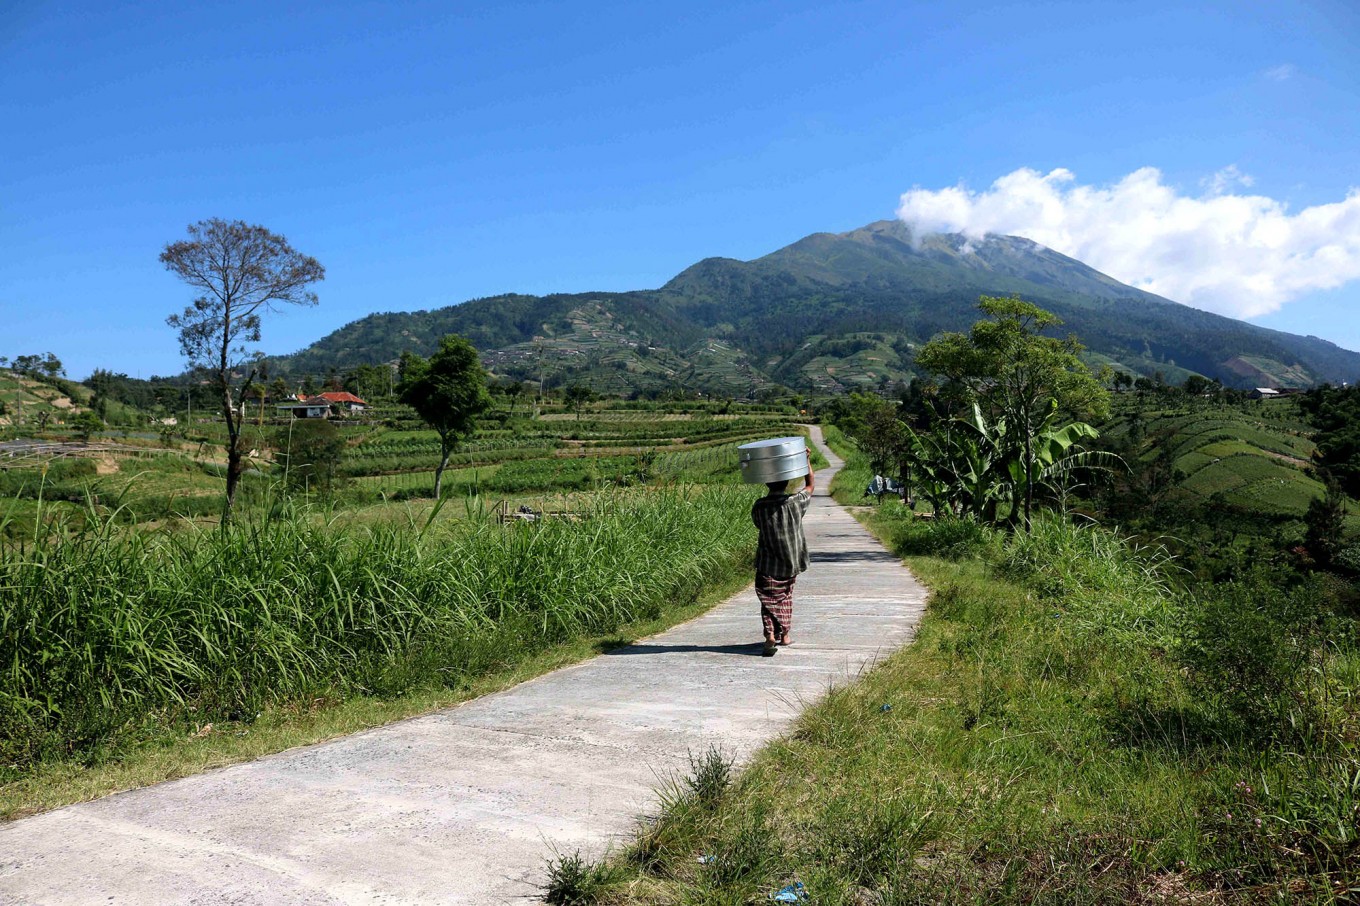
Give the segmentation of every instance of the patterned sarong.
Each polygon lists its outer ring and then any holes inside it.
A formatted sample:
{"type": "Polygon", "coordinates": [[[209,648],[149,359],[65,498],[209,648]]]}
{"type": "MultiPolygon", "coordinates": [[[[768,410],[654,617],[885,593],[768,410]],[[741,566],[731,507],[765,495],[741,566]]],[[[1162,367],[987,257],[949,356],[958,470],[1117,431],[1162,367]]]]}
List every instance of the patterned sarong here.
{"type": "Polygon", "coordinates": [[[755,585],[756,593],[761,605],[761,614],[765,637],[778,639],[790,633],[791,627],[793,604],[792,592],[797,577],[781,578],[757,574],[755,585]]]}

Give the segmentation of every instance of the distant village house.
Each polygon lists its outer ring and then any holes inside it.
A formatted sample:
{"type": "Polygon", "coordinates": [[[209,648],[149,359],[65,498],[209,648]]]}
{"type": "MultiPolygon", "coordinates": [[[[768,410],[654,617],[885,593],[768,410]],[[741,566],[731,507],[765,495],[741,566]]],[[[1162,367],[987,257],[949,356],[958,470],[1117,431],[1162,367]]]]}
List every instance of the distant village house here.
{"type": "Polygon", "coordinates": [[[322,392],[319,397],[347,412],[353,413],[363,411],[369,406],[366,402],[352,393],[340,391],[322,392]]]}
{"type": "Polygon", "coordinates": [[[276,412],[281,415],[288,415],[294,418],[328,418],[330,410],[330,401],[317,397],[306,399],[294,399],[281,401],[275,405],[276,412]]]}
{"type": "Polygon", "coordinates": [[[284,400],[276,404],[275,409],[281,415],[287,414],[295,418],[328,418],[333,410],[344,413],[355,413],[364,411],[369,406],[365,401],[351,393],[339,391],[333,391],[306,398],[296,398],[284,400]]]}

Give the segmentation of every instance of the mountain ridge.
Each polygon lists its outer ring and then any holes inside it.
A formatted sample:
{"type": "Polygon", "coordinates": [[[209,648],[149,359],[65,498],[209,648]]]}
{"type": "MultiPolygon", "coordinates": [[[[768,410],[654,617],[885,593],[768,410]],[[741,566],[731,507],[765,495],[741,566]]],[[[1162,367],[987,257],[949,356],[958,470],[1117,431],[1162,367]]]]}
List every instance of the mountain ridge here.
{"type": "Polygon", "coordinates": [[[427,355],[444,333],[461,333],[481,349],[486,366],[497,375],[559,384],[584,380],[601,392],[644,393],[676,388],[732,396],[745,396],[780,384],[798,390],[843,391],[913,377],[912,349],[942,330],[965,330],[976,318],[978,296],[1016,294],[1056,313],[1097,360],[1131,372],[1177,380],[1195,372],[1237,386],[1353,381],[1360,377],[1360,355],[1324,340],[1271,330],[1195,309],[1128,285],[1029,239],[1012,236],[919,235],[900,221],[879,221],[842,233],[814,233],[752,261],[713,256],[694,263],[656,289],[615,292],[493,296],[426,311],[376,313],[352,322],[291,356],[272,357],[270,366],[280,373],[317,373],[394,360],[406,348],[427,355]]]}

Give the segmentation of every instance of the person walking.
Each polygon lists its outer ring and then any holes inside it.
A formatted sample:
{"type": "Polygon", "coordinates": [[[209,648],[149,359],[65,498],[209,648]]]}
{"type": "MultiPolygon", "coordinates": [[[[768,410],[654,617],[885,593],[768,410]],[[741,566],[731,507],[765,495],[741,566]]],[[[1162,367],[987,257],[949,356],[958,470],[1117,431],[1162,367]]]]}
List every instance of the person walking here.
{"type": "Polygon", "coordinates": [[[809,560],[802,520],[809,507],[815,484],[809,449],[808,468],[802,489],[794,494],[787,494],[788,481],[767,482],[768,493],[753,504],[751,516],[759,534],[755,560],[755,590],[760,603],[765,642],[762,652],[763,656],[774,656],[778,645],[790,645],[794,585],[799,574],[808,568],[809,560]]]}

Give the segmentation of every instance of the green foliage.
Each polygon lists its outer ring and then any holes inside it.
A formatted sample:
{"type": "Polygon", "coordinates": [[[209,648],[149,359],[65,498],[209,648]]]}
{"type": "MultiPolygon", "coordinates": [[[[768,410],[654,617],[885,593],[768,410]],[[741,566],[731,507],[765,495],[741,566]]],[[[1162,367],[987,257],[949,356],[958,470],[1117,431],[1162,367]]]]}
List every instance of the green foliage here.
{"type": "Polygon", "coordinates": [[[77,437],[84,442],[88,442],[94,434],[104,429],[105,425],[103,419],[93,411],[86,410],[76,415],[71,421],[71,425],[77,437]]]}
{"type": "Polygon", "coordinates": [[[711,747],[701,756],[690,755],[691,774],[685,779],[685,795],[691,798],[698,806],[711,809],[719,803],[731,785],[733,763],[731,758],[723,755],[716,747],[711,747]]]}
{"type": "Polygon", "coordinates": [[[947,514],[925,522],[914,520],[910,512],[890,510],[886,514],[896,519],[893,541],[894,549],[902,554],[932,555],[951,560],[959,560],[977,556],[1000,541],[995,531],[975,520],[955,517],[947,514]]]}
{"type": "Polygon", "coordinates": [[[1316,462],[1352,497],[1360,498],[1360,386],[1337,388],[1325,385],[1308,392],[1302,401],[1302,407],[1318,430],[1316,462]]]}
{"type": "Polygon", "coordinates": [[[278,429],[274,441],[278,453],[278,462],[288,487],[295,489],[304,489],[326,494],[330,493],[333,488],[346,444],[342,434],[328,419],[304,419],[291,422],[287,427],[278,429]]]}
{"type": "Polygon", "coordinates": [[[1305,546],[1312,557],[1325,566],[1331,564],[1344,546],[1346,497],[1337,485],[1329,486],[1325,495],[1310,502],[1304,517],[1306,527],[1305,546]]]}
{"type": "Polygon", "coordinates": [[[1197,691],[1220,702],[1228,715],[1241,720],[1249,732],[1275,736],[1288,730],[1287,714],[1297,703],[1290,696],[1302,686],[1303,671],[1318,658],[1323,623],[1320,590],[1316,582],[1285,582],[1265,569],[1258,568],[1239,580],[1209,589],[1196,600],[1187,603],[1183,637],[1177,653],[1190,670],[1197,691]]]}
{"type": "Polygon", "coordinates": [[[881,398],[871,394],[851,393],[845,412],[838,413],[837,424],[855,440],[858,449],[864,453],[874,474],[897,479],[902,477],[903,452],[907,442],[907,427],[898,417],[894,406],[881,398]]]}
{"type": "Polygon", "coordinates": [[[578,906],[599,902],[601,898],[617,880],[620,872],[605,861],[587,862],[578,850],[570,855],[558,855],[547,861],[548,882],[544,890],[544,901],[553,906],[578,906]]]}
{"type": "Polygon", "coordinates": [[[573,459],[528,460],[505,463],[483,484],[486,491],[509,494],[531,491],[559,492],[592,490],[604,483],[623,485],[633,483],[634,461],[621,457],[612,458],[593,457],[573,459]]]}
{"type": "Polygon", "coordinates": [[[14,776],[40,760],[84,757],[156,713],[168,720],[249,720],[265,705],[369,694],[390,696],[415,687],[457,686],[542,645],[605,632],[692,601],[706,584],[749,568],[753,542],[749,528],[749,496],[718,490],[598,498],[583,515],[585,526],[555,520],[503,528],[487,518],[452,524],[346,526],[279,514],[223,531],[165,533],[123,530],[108,521],[70,527],[38,544],[0,546],[0,609],[10,630],[0,636],[0,776],[14,776]]]}
{"type": "Polygon", "coordinates": [[[51,351],[43,354],[34,354],[16,355],[10,363],[10,367],[15,373],[35,377],[56,378],[65,374],[65,369],[60,360],[51,351]]]}
{"type": "MultiPolygon", "coordinates": [[[[1042,330],[1062,323],[1055,315],[1016,297],[982,297],[978,307],[990,318],[976,322],[968,334],[952,333],[933,338],[917,355],[917,364],[927,371],[944,376],[952,389],[968,404],[981,405],[997,423],[996,437],[990,437],[980,408],[971,424],[996,451],[978,466],[989,472],[992,463],[1004,462],[1014,487],[1015,510],[1023,506],[1024,524],[1029,527],[1034,498],[1044,474],[1079,436],[1095,436],[1090,426],[1061,425],[1058,413],[1101,416],[1108,408],[1108,394],[1081,358],[1083,348],[1073,336],[1063,341],[1041,335],[1042,330]]],[[[975,499],[973,507],[986,506],[975,499]]]]}
{"type": "Polygon", "coordinates": [[[0,497],[35,499],[83,501],[90,482],[97,475],[97,467],[93,460],[77,458],[58,460],[51,463],[44,469],[0,469],[0,497]]]}
{"type": "Polygon", "coordinates": [[[564,398],[568,405],[574,409],[578,421],[580,420],[581,410],[584,405],[594,400],[596,394],[589,386],[577,383],[569,386],[564,392],[564,398]]]}
{"type": "Polygon", "coordinates": [[[346,373],[343,382],[344,389],[362,398],[367,402],[371,403],[381,398],[389,397],[393,386],[393,377],[391,369],[384,365],[373,365],[361,364],[346,373]]]}
{"type": "Polygon", "coordinates": [[[423,421],[436,431],[440,440],[440,460],[435,472],[434,494],[440,496],[442,474],[448,463],[450,455],[473,429],[477,416],[491,406],[485,376],[475,348],[464,338],[449,334],[440,341],[439,349],[428,361],[414,354],[405,354],[402,359],[402,377],[398,389],[398,399],[415,410],[423,421]]]}

